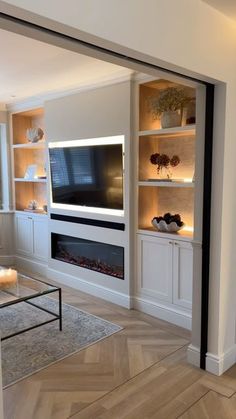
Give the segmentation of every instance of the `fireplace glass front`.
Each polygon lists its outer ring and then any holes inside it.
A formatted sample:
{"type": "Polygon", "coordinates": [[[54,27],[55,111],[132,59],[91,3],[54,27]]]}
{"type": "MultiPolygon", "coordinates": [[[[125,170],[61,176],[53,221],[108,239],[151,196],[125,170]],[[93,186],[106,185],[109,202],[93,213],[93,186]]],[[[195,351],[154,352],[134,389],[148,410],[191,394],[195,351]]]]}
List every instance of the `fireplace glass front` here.
{"type": "Polygon", "coordinates": [[[51,233],[51,242],[52,258],[98,272],[115,277],[119,279],[124,279],[124,248],[116,245],[78,238],[55,233],[51,233]]]}

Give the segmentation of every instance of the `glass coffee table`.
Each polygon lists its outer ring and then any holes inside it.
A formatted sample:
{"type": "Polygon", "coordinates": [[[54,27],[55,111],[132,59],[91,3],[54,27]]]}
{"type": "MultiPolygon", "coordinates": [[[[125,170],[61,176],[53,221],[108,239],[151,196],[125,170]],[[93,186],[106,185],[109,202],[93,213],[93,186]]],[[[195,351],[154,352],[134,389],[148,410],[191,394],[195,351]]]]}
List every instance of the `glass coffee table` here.
{"type": "Polygon", "coordinates": [[[35,325],[5,336],[1,340],[3,341],[12,337],[33,329],[55,321],[59,321],[59,330],[62,331],[62,303],[61,288],[60,288],[37,279],[34,279],[25,275],[18,273],[18,278],[17,283],[15,286],[4,289],[0,289],[0,309],[4,309],[4,307],[8,307],[19,303],[24,302],[34,307],[51,315],[53,317],[45,321],[41,322],[35,325]],[[32,301],[36,298],[47,295],[53,293],[58,293],[58,313],[53,312],[44,307],[43,307],[32,301]]]}

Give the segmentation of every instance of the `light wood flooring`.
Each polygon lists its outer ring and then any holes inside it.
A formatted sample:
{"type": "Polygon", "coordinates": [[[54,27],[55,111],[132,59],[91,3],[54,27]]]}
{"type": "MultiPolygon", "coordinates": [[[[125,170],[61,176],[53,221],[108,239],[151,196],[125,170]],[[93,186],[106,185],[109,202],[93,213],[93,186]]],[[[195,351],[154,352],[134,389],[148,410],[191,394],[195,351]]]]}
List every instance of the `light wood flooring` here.
{"type": "Polygon", "coordinates": [[[189,332],[134,310],[127,310],[102,300],[67,288],[63,288],[63,301],[122,326],[123,330],[67,358],[4,390],[5,419],[131,419],[147,419],[151,418],[164,419],[236,419],[236,366],[221,377],[215,377],[187,364],[186,359],[186,351],[190,337],[189,332]]]}

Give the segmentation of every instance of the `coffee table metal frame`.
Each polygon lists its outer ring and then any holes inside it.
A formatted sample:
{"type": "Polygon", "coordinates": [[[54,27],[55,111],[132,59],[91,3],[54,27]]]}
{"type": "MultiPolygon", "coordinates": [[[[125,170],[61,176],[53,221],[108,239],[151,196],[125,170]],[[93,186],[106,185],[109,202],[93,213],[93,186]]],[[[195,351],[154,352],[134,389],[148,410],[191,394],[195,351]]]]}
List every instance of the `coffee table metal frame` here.
{"type": "MultiPolygon", "coordinates": [[[[14,300],[3,303],[0,303],[0,309],[22,302],[26,302],[26,303],[39,309],[53,316],[53,318],[35,325],[21,330],[1,338],[1,341],[8,339],[39,327],[44,325],[59,320],[59,330],[62,331],[62,295],[61,288],[48,283],[44,281],[29,277],[23,274],[22,277],[38,282],[42,283],[49,286],[54,288],[46,290],[28,296],[20,297],[14,300]],[[59,309],[58,314],[51,311],[30,301],[36,298],[49,294],[54,292],[58,292],[59,300],[59,309]]],[[[1,291],[10,295],[15,295],[10,292],[10,288],[1,291]]]]}

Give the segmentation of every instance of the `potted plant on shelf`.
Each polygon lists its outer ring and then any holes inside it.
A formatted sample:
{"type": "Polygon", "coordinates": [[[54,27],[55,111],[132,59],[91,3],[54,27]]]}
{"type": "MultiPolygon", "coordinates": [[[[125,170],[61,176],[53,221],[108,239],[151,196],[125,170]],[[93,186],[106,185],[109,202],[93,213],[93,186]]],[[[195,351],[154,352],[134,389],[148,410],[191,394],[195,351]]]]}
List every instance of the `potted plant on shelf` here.
{"type": "Polygon", "coordinates": [[[170,87],[162,90],[161,89],[159,95],[152,96],[148,97],[149,109],[152,113],[154,119],[161,119],[161,128],[167,128],[181,126],[183,110],[193,99],[187,95],[184,89],[174,87],[170,87]]]}

